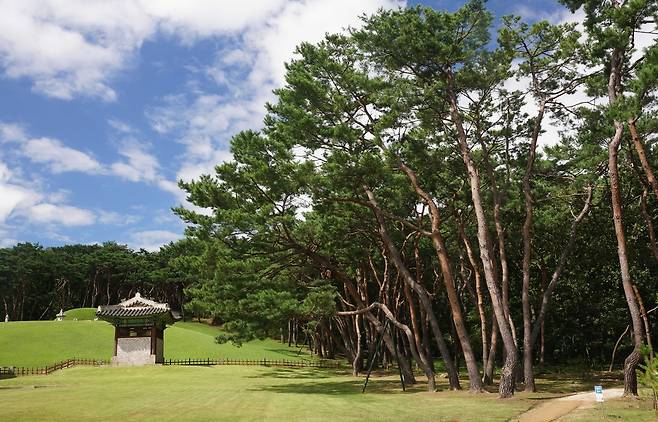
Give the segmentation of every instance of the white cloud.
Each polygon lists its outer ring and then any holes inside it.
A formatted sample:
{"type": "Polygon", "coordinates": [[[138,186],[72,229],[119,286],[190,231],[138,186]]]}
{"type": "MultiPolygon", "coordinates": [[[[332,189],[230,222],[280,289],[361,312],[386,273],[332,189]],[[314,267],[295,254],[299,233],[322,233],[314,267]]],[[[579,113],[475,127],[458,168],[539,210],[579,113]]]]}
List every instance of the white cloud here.
{"type": "Polygon", "coordinates": [[[29,139],[21,145],[23,154],[33,162],[47,164],[53,173],[59,173],[72,171],[76,171],[86,173],[97,173],[101,171],[101,164],[88,154],[66,146],[56,139],[45,138],[29,139]]]}
{"type": "Polygon", "coordinates": [[[128,243],[133,249],[144,249],[150,251],[155,251],[159,250],[161,246],[170,242],[173,242],[183,237],[182,233],[178,233],[162,230],[147,230],[145,231],[141,231],[130,234],[130,240],[128,243]]]}
{"type": "MultiPolygon", "coordinates": [[[[64,225],[65,226],[77,226],[93,224],[95,220],[95,214],[88,210],[64,204],[47,202],[49,198],[33,187],[27,186],[22,180],[12,180],[11,174],[4,163],[0,163],[0,198],[0,226],[4,225],[7,220],[12,217],[24,217],[31,223],[64,225]]],[[[49,199],[58,199],[56,196],[49,199]]]]}
{"type": "Polygon", "coordinates": [[[103,171],[102,166],[98,161],[89,154],[64,145],[60,140],[45,137],[37,138],[31,138],[26,134],[25,130],[21,125],[14,123],[4,123],[0,122],[0,141],[15,144],[15,152],[33,162],[47,165],[49,169],[52,173],[74,172],[92,173],[99,173],[103,171]]]}
{"type": "Polygon", "coordinates": [[[116,132],[123,134],[132,134],[136,132],[136,130],[132,127],[124,122],[121,121],[117,119],[108,119],[107,122],[109,126],[113,128],[116,132]]]}
{"type": "MultiPolygon", "coordinates": [[[[66,146],[60,140],[49,138],[30,138],[21,125],[0,122],[0,141],[14,145],[13,152],[20,156],[28,159],[34,163],[45,164],[51,173],[76,172],[101,175],[113,175],[132,182],[140,182],[154,185],[161,189],[174,195],[177,200],[181,202],[185,201],[185,196],[174,181],[168,180],[162,173],[158,159],[147,151],[147,145],[133,138],[129,138],[123,141],[118,151],[124,159],[108,165],[101,164],[89,154],[66,146]]],[[[5,187],[5,193],[6,197],[5,204],[0,205],[0,214],[5,209],[11,209],[15,206],[14,202],[19,201],[22,194],[21,189],[5,187]]],[[[117,130],[124,133],[132,128],[117,120],[110,120],[107,122],[117,130]]],[[[10,171],[5,164],[0,170],[0,176],[10,171]]]]}
{"type": "Polygon", "coordinates": [[[15,123],[4,123],[0,122],[0,140],[7,142],[8,141],[21,141],[27,139],[24,128],[20,125],[15,123]]]}
{"type": "Polygon", "coordinates": [[[146,145],[133,139],[127,139],[119,150],[119,154],[126,159],[112,163],[109,167],[111,173],[125,180],[133,182],[142,182],[154,185],[161,189],[174,195],[179,202],[185,202],[185,194],[178,188],[177,183],[168,179],[162,174],[159,162],[156,157],[148,152],[146,145]]]}
{"type": "Polygon", "coordinates": [[[555,24],[565,22],[582,22],[585,16],[583,11],[581,8],[573,14],[567,7],[558,7],[551,11],[547,11],[546,9],[541,9],[523,4],[519,4],[514,14],[521,16],[525,21],[529,21],[531,22],[545,20],[555,24]]]}
{"type": "Polygon", "coordinates": [[[5,181],[0,181],[0,197],[3,199],[0,202],[0,223],[5,221],[14,210],[21,205],[28,205],[36,200],[39,196],[18,185],[12,184],[5,181]]]}
{"type": "Polygon", "coordinates": [[[361,15],[374,12],[378,9],[402,6],[404,2],[396,0],[364,0],[360,1],[342,0],[331,1],[315,0],[301,1],[288,1],[279,9],[275,9],[268,19],[254,20],[230,48],[218,51],[214,64],[205,69],[205,73],[222,88],[223,94],[219,95],[206,91],[195,90],[191,95],[176,94],[165,97],[161,106],[151,108],[147,112],[152,128],[162,134],[175,135],[186,149],[177,177],[184,180],[189,180],[203,173],[211,172],[216,164],[232,158],[227,146],[231,136],[242,129],[257,129],[261,127],[265,111],[264,104],[274,99],[272,90],[284,84],[285,64],[293,58],[294,50],[302,41],[317,42],[327,33],[339,32],[350,26],[359,26],[361,15]]]}
{"type": "Polygon", "coordinates": [[[119,150],[119,154],[126,158],[126,160],[113,163],[110,167],[112,172],[116,175],[122,178],[133,182],[146,181],[150,182],[155,181],[158,177],[159,163],[155,156],[148,153],[144,145],[134,140],[127,140],[119,150]]]}
{"type": "Polygon", "coordinates": [[[13,247],[15,245],[19,242],[17,239],[9,238],[2,236],[4,237],[0,238],[0,247],[7,248],[13,247]]]}
{"type": "Polygon", "coordinates": [[[67,226],[81,226],[93,224],[96,220],[95,214],[91,211],[68,205],[59,205],[47,203],[41,203],[32,206],[26,210],[26,213],[32,221],[40,223],[55,223],[67,226]]]}
{"type": "Polygon", "coordinates": [[[271,14],[281,8],[285,0],[247,0],[233,1],[199,0],[183,2],[178,0],[143,0],[139,2],[146,13],[157,20],[163,30],[176,34],[188,42],[194,41],[193,39],[227,34],[239,31],[269,18],[271,14]]]}
{"type": "Polygon", "coordinates": [[[244,0],[237,2],[209,0],[182,1],[173,0],[0,0],[0,66],[9,78],[31,78],[34,91],[53,97],[68,100],[78,96],[97,97],[107,101],[114,101],[118,95],[110,85],[111,77],[128,66],[143,42],[161,32],[173,35],[187,44],[204,37],[227,35],[243,30],[253,24],[267,20],[270,15],[282,7],[284,0],[244,0]]]}
{"type": "Polygon", "coordinates": [[[70,99],[77,95],[100,97],[105,100],[114,100],[117,94],[107,85],[107,79],[124,65],[128,54],[138,47],[150,29],[139,26],[140,17],[131,12],[130,2],[74,1],[53,0],[49,1],[27,0],[20,1],[2,0],[0,6],[3,12],[0,16],[0,57],[5,74],[12,78],[28,77],[32,79],[34,90],[56,98],[70,99]]]}
{"type": "Polygon", "coordinates": [[[127,215],[112,211],[97,210],[97,219],[99,223],[107,225],[130,225],[139,222],[142,218],[141,216],[133,215],[127,215]]]}

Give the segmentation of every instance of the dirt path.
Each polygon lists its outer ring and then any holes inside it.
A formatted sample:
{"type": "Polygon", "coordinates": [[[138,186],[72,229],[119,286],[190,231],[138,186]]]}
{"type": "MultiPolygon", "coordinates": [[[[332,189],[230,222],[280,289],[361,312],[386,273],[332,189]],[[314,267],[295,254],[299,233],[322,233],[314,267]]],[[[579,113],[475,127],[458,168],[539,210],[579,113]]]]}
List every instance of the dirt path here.
{"type": "MultiPolygon", "coordinates": [[[[589,408],[595,406],[595,396],[594,392],[583,392],[576,394],[547,401],[536,406],[519,416],[514,422],[546,422],[557,421],[562,417],[575,410],[589,408]]],[[[623,388],[614,388],[604,390],[604,399],[608,400],[621,397],[623,393],[623,388]]]]}

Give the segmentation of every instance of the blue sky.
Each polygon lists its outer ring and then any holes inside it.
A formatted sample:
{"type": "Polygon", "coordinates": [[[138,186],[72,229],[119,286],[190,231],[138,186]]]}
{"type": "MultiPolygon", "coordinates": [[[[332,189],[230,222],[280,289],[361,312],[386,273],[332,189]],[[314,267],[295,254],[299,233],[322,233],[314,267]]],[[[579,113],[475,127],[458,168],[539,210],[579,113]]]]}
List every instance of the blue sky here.
{"type": "MultiPolygon", "coordinates": [[[[68,243],[92,243],[114,240],[136,248],[154,249],[182,236],[184,227],[169,209],[186,201],[183,193],[176,187],[176,180],[194,178],[230,156],[227,145],[232,134],[244,128],[259,128],[264,112],[263,103],[272,99],[271,90],[282,84],[284,64],[300,41],[318,41],[324,33],[358,24],[358,16],[374,10],[422,3],[436,8],[454,10],[464,2],[376,0],[191,0],[0,0],[0,145],[0,247],[30,240],[47,246],[68,243]]],[[[559,21],[567,12],[552,1],[516,2],[493,0],[488,5],[499,16],[516,12],[533,20],[543,16],[559,21]]]]}

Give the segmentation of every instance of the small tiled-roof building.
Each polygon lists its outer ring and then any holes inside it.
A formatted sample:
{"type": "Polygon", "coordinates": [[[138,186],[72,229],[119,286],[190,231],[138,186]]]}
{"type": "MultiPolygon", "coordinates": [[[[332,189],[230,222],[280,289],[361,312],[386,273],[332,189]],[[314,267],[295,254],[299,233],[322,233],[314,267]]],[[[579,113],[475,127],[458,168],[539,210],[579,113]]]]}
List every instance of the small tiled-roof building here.
{"type": "Polygon", "coordinates": [[[162,363],[164,359],[164,331],[168,324],[173,324],[176,319],[167,303],[160,303],[141,297],[139,292],[134,297],[115,305],[99,306],[96,312],[98,318],[109,322],[115,326],[115,334],[114,351],[112,363],[122,365],[138,365],[162,363]]]}

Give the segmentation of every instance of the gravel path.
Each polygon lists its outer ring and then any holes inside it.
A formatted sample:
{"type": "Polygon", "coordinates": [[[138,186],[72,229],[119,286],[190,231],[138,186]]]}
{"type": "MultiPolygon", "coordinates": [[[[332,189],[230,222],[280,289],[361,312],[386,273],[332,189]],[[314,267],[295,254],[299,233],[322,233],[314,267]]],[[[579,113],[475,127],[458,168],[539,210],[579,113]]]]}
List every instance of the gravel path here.
{"type": "MultiPolygon", "coordinates": [[[[514,422],[546,422],[557,421],[562,417],[575,410],[589,408],[595,406],[595,393],[593,392],[583,392],[568,396],[550,400],[536,406],[519,416],[514,422]]],[[[604,399],[608,400],[621,397],[623,393],[623,388],[604,389],[604,399]]]]}

